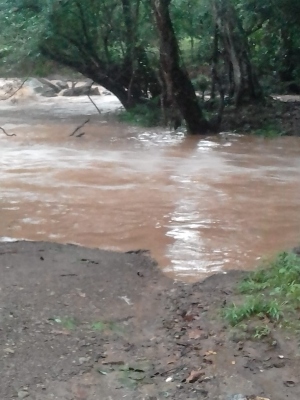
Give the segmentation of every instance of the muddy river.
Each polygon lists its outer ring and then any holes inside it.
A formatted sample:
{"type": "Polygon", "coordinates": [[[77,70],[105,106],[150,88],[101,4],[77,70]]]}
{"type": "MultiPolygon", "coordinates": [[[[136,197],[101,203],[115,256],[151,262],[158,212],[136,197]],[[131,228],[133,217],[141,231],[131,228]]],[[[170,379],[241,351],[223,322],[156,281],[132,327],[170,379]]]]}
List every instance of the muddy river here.
{"type": "Polygon", "coordinates": [[[148,249],[167,273],[186,279],[197,279],[205,274],[220,270],[253,268],[261,257],[269,256],[280,250],[298,244],[300,239],[300,139],[288,138],[269,140],[230,134],[204,138],[186,137],[181,133],[173,133],[160,129],[146,129],[127,126],[115,122],[108,112],[120,106],[111,95],[94,99],[103,112],[100,116],[87,98],[22,99],[17,102],[6,101],[0,104],[0,126],[17,136],[7,137],[0,132],[0,182],[1,188],[0,211],[0,240],[24,239],[74,243],[86,246],[125,251],[136,249],[148,249]],[[81,137],[69,136],[88,116],[91,120],[77,133],[85,133],[81,137]]]}

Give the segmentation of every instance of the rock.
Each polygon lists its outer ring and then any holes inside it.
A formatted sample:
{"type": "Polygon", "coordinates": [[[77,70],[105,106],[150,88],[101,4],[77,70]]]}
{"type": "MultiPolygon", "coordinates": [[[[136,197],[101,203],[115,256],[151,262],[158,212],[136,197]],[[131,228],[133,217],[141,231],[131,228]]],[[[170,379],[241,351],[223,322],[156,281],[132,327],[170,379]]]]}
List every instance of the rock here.
{"type": "Polygon", "coordinates": [[[49,87],[57,93],[58,93],[62,90],[70,88],[67,82],[61,81],[54,82],[45,78],[39,78],[38,80],[44,85],[48,86],[49,87]]]}
{"type": "Polygon", "coordinates": [[[227,400],[247,400],[247,397],[245,395],[241,394],[232,394],[234,395],[229,395],[224,399],[227,400]]]}
{"type": "Polygon", "coordinates": [[[20,390],[18,393],[18,398],[21,399],[25,399],[25,398],[29,397],[29,393],[28,392],[24,390],[20,390]]]}
{"type": "Polygon", "coordinates": [[[292,250],[296,255],[300,256],[300,246],[296,246],[298,247],[294,247],[292,250]]]}
{"type": "Polygon", "coordinates": [[[91,88],[90,85],[86,84],[85,85],[73,88],[70,88],[62,90],[57,94],[60,96],[68,97],[77,96],[81,96],[92,95],[90,96],[96,95],[100,95],[99,88],[97,87],[91,88]]]}
{"type": "Polygon", "coordinates": [[[39,94],[44,97],[55,97],[56,95],[56,91],[52,88],[46,84],[42,82],[38,79],[34,78],[29,78],[26,82],[24,86],[29,87],[37,94],[39,94]]]}
{"type": "Polygon", "coordinates": [[[65,89],[61,90],[58,94],[58,96],[69,97],[74,96],[74,90],[69,88],[70,89],[65,89]]]}
{"type": "Polygon", "coordinates": [[[94,89],[93,87],[90,94],[93,95],[97,95],[98,96],[99,95],[100,97],[101,94],[98,87],[94,87],[94,89]]]}
{"type": "Polygon", "coordinates": [[[79,360],[79,364],[81,365],[89,361],[90,359],[90,357],[80,357],[79,360]]]}
{"type": "Polygon", "coordinates": [[[68,83],[66,82],[61,81],[57,81],[56,83],[55,81],[55,85],[59,88],[58,92],[64,89],[68,89],[69,87],[68,83]]]}

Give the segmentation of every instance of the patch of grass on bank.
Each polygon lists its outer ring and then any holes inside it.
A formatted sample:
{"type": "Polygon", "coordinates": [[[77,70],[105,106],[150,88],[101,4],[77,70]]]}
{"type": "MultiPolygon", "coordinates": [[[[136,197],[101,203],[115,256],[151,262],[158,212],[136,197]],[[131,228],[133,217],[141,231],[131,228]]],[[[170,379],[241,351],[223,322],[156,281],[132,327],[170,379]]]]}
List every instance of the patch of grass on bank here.
{"type": "Polygon", "coordinates": [[[79,321],[76,318],[72,317],[54,317],[56,318],[51,318],[48,320],[55,322],[55,323],[60,325],[63,328],[67,330],[74,330],[79,325],[79,321]]]}
{"type": "Polygon", "coordinates": [[[162,120],[161,116],[161,112],[160,108],[153,105],[139,105],[129,110],[122,111],[119,115],[119,120],[130,124],[145,127],[155,127],[160,125],[162,120]]]}
{"type": "Polygon", "coordinates": [[[266,123],[262,128],[254,130],[254,135],[263,137],[268,138],[274,138],[285,135],[284,134],[284,132],[276,125],[272,123],[266,123]]]}
{"type": "MultiPolygon", "coordinates": [[[[291,327],[298,330],[300,329],[300,323],[299,319],[300,313],[300,257],[291,252],[285,252],[279,254],[273,261],[264,265],[256,271],[251,273],[239,283],[237,290],[239,295],[237,302],[231,304],[224,309],[223,314],[227,322],[232,326],[236,326],[244,322],[249,323],[255,319],[261,320],[274,323],[278,326],[291,327]]],[[[268,332],[267,325],[260,326],[256,333],[257,338],[265,336],[268,332]]]]}
{"type": "Polygon", "coordinates": [[[112,322],[97,321],[92,324],[91,327],[94,331],[105,332],[112,332],[121,335],[124,333],[125,329],[122,325],[116,322],[112,322]]]}

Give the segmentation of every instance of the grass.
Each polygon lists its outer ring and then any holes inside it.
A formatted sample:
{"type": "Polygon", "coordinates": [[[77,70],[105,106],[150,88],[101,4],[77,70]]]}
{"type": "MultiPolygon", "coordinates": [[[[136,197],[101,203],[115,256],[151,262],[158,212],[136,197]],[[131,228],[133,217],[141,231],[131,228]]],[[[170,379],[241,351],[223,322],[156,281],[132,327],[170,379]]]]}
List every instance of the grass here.
{"type": "Polygon", "coordinates": [[[119,120],[130,124],[145,127],[155,127],[160,125],[162,121],[161,109],[152,104],[146,105],[139,105],[129,110],[122,111],[119,115],[119,120]]]}
{"type": "Polygon", "coordinates": [[[92,330],[102,332],[108,332],[108,331],[121,335],[124,333],[124,327],[119,324],[120,323],[114,322],[110,322],[99,321],[92,323],[91,328],[92,330]]]}
{"type": "Polygon", "coordinates": [[[79,322],[76,318],[72,317],[57,317],[49,319],[51,320],[58,324],[62,327],[67,330],[73,330],[78,326],[79,322]]]}
{"type": "MultiPolygon", "coordinates": [[[[224,309],[223,315],[227,322],[232,326],[236,326],[244,321],[251,321],[253,317],[275,323],[280,326],[291,327],[296,327],[295,321],[298,321],[298,330],[300,327],[299,314],[300,306],[300,257],[291,252],[285,252],[279,254],[273,261],[266,263],[256,271],[251,273],[238,284],[237,291],[239,295],[237,303],[232,303],[224,309]]],[[[255,335],[258,338],[265,336],[268,331],[266,325],[257,331],[255,335]]]]}
{"type": "Polygon", "coordinates": [[[269,122],[270,123],[266,123],[262,128],[254,130],[254,135],[263,137],[268,138],[275,138],[284,135],[284,133],[279,127],[274,124],[269,122]]]}

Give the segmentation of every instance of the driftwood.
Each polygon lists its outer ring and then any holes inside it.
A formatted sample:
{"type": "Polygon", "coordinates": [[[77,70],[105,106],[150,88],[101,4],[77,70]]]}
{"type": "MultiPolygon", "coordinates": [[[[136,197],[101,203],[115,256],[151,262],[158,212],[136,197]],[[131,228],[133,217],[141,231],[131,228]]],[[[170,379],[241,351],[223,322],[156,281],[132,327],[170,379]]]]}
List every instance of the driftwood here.
{"type": "Polygon", "coordinates": [[[16,134],[8,134],[4,128],[0,126],[0,130],[7,136],[12,137],[12,136],[16,136],[16,134]]]}
{"type": "Polygon", "coordinates": [[[82,124],[77,127],[76,128],[73,132],[69,135],[70,137],[75,135],[78,131],[90,121],[90,119],[87,119],[87,120],[82,123],[82,124]]]}

